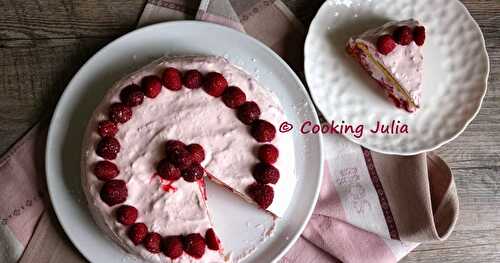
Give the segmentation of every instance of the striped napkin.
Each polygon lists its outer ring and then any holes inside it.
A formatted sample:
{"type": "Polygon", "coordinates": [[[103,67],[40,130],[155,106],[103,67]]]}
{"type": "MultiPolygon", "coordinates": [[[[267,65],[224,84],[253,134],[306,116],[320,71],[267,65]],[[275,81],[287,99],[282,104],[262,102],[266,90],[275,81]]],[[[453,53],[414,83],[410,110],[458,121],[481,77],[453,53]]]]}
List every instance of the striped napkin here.
{"type": "MultiPolygon", "coordinates": [[[[396,262],[405,256],[421,242],[441,241],[447,238],[453,229],[458,215],[458,199],[452,174],[446,163],[432,153],[409,156],[385,155],[367,150],[339,135],[324,135],[325,148],[324,179],[318,203],[311,219],[301,237],[288,253],[282,258],[281,262],[396,262]]],[[[41,123],[29,131],[0,161],[0,262],[86,262],[73,247],[63,232],[54,216],[46,195],[43,163],[46,129],[41,123]]],[[[192,0],[149,0],[139,21],[139,26],[170,20],[190,19],[194,18],[224,25],[246,33],[258,39],[278,53],[299,74],[302,69],[302,48],[305,35],[305,28],[281,1],[261,0],[204,0],[200,2],[192,0]]]]}

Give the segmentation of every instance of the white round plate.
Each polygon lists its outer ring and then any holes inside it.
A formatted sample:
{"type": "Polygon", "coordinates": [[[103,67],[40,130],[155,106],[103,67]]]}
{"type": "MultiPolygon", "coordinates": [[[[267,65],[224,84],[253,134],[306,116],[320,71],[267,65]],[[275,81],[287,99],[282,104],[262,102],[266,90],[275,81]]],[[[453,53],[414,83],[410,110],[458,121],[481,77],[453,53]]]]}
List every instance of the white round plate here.
{"type": "MultiPolygon", "coordinates": [[[[108,238],[97,226],[91,217],[81,188],[79,163],[83,133],[90,116],[108,88],[123,76],[140,68],[153,60],[166,54],[177,55],[217,55],[226,57],[229,61],[255,76],[262,86],[271,90],[281,99],[287,116],[291,122],[307,119],[318,121],[313,105],[300,81],[284,61],[268,48],[253,38],[229,28],[208,23],[191,21],[183,21],[158,24],[139,29],[117,39],[99,51],[81,68],[68,85],[58,104],[52,119],[49,132],[46,153],[46,170],[48,187],[51,200],[58,218],[66,233],[81,253],[91,262],[136,262],[108,238]],[[291,105],[305,105],[304,110],[297,112],[291,105]]],[[[283,218],[278,221],[274,235],[260,245],[244,262],[267,262],[279,259],[300,235],[314,208],[319,192],[322,168],[322,144],[320,136],[303,136],[293,133],[296,152],[302,158],[296,158],[296,169],[298,181],[293,200],[283,218]]],[[[259,215],[249,218],[238,213],[240,207],[249,206],[220,188],[208,184],[209,207],[222,240],[227,251],[239,250],[248,245],[246,238],[251,239],[256,235],[248,225],[252,224],[255,233],[259,215]],[[227,213],[227,209],[231,209],[232,213],[227,213]]],[[[266,214],[255,209],[259,214],[266,214]]]]}
{"type": "Polygon", "coordinates": [[[368,148],[382,153],[406,155],[415,154],[435,149],[457,137],[467,126],[479,111],[486,89],[489,70],[489,62],[483,37],[479,27],[462,4],[456,0],[397,0],[329,0],[323,4],[311,24],[305,45],[305,68],[306,78],[314,101],[327,120],[339,124],[363,127],[363,134],[353,132],[343,133],[351,140],[368,148]],[[402,20],[414,17],[425,26],[427,35],[423,50],[424,61],[423,88],[421,107],[414,113],[409,113],[396,107],[385,98],[380,88],[345,51],[346,43],[349,38],[391,20],[402,20]],[[391,134],[369,131],[376,127],[378,122],[389,125],[393,120],[397,125],[400,120],[399,128],[404,124],[408,125],[408,133],[391,134]]]}

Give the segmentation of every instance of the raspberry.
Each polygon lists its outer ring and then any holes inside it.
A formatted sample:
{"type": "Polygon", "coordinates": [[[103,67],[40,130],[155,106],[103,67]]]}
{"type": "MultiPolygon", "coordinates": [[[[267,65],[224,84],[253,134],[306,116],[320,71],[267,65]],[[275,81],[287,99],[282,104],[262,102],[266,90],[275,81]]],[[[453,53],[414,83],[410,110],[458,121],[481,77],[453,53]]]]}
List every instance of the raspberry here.
{"type": "Polygon", "coordinates": [[[230,86],[232,87],[227,88],[222,95],[222,100],[223,102],[227,107],[235,109],[242,105],[246,100],[246,96],[244,92],[239,88],[235,86],[230,86]]]}
{"type": "Polygon", "coordinates": [[[122,103],[115,103],[110,106],[109,112],[109,116],[112,121],[116,123],[124,123],[131,119],[132,115],[132,111],[131,108],[126,105],[122,103]]]}
{"type": "Polygon", "coordinates": [[[194,162],[197,163],[201,163],[205,158],[205,153],[203,147],[199,144],[191,144],[186,147],[186,148],[191,154],[194,162]]]}
{"type": "Polygon", "coordinates": [[[197,70],[190,70],[185,73],[183,78],[183,82],[186,87],[190,89],[196,89],[200,87],[203,81],[203,75],[197,70]]]}
{"type": "Polygon", "coordinates": [[[170,152],[169,152],[167,157],[170,162],[171,163],[176,166],[181,170],[189,167],[193,163],[193,159],[191,155],[187,150],[183,148],[178,148],[180,149],[175,149],[170,152]]]}
{"type": "Polygon", "coordinates": [[[117,204],[122,203],[127,199],[128,193],[125,181],[121,180],[114,180],[116,179],[105,182],[100,192],[101,199],[107,204],[110,206],[116,205],[117,204]]]}
{"type": "Polygon", "coordinates": [[[124,225],[129,225],[134,224],[138,216],[138,211],[135,207],[128,205],[123,205],[118,208],[116,213],[117,219],[117,221],[124,225]]]}
{"type": "Polygon", "coordinates": [[[165,145],[165,150],[167,155],[175,149],[185,149],[186,145],[182,142],[177,140],[168,140],[165,145]]]}
{"type": "Polygon", "coordinates": [[[175,91],[180,90],[182,87],[182,79],[180,71],[174,68],[170,67],[167,67],[163,73],[162,79],[162,83],[167,89],[175,91]]]}
{"type": "Polygon", "coordinates": [[[151,232],[147,234],[143,241],[143,244],[144,246],[149,252],[154,253],[159,253],[160,251],[161,235],[155,232],[151,232]]]}
{"type": "Polygon", "coordinates": [[[415,42],[418,46],[422,46],[424,44],[426,36],[425,29],[425,27],[421,26],[416,26],[413,31],[413,38],[415,42]]]}
{"type": "Polygon", "coordinates": [[[210,95],[216,97],[220,97],[228,86],[228,82],[227,81],[222,74],[215,72],[211,72],[206,75],[203,85],[204,90],[210,95]]]}
{"type": "Polygon", "coordinates": [[[106,137],[102,139],[101,140],[96,147],[96,151],[97,155],[102,157],[105,159],[112,160],[116,158],[120,150],[120,145],[117,139],[116,139],[112,137],[106,137]]]}
{"type": "Polygon", "coordinates": [[[161,91],[162,84],[160,78],[154,75],[150,75],[143,78],[141,82],[142,90],[145,95],[146,96],[150,98],[155,98],[161,91]]]}
{"type": "Polygon", "coordinates": [[[211,228],[207,230],[205,235],[205,239],[207,247],[212,250],[219,250],[220,246],[220,242],[212,228],[211,228]]]}
{"type": "Polygon", "coordinates": [[[397,43],[405,46],[410,44],[411,43],[413,39],[412,32],[411,28],[407,26],[401,26],[397,28],[396,28],[393,33],[393,37],[394,39],[397,43]]]}
{"type": "Polygon", "coordinates": [[[274,191],[272,187],[271,186],[257,183],[256,183],[249,186],[247,192],[248,190],[248,193],[252,198],[261,208],[265,209],[270,206],[273,201],[274,195],[274,191]]]}
{"type": "Polygon", "coordinates": [[[130,227],[127,234],[130,240],[136,245],[140,244],[145,238],[148,233],[148,231],[147,226],[143,223],[136,223],[130,227]]]}
{"type": "Polygon", "coordinates": [[[93,171],[97,178],[103,181],[107,181],[115,177],[119,174],[119,170],[117,166],[113,163],[105,160],[106,161],[99,161],[95,166],[93,171]]]}
{"type": "Polygon", "coordinates": [[[118,132],[118,128],[116,124],[114,122],[107,120],[103,120],[98,123],[98,134],[102,137],[114,137],[114,135],[118,132]]]}
{"type": "Polygon", "coordinates": [[[379,37],[377,41],[377,50],[381,53],[385,55],[389,54],[392,50],[393,51],[396,46],[396,43],[392,37],[393,36],[387,35],[383,35],[379,37]]]}
{"type": "Polygon", "coordinates": [[[175,259],[181,256],[183,252],[183,246],[181,238],[178,236],[167,236],[162,242],[162,250],[164,254],[168,257],[172,259],[175,259]]]}
{"type": "Polygon", "coordinates": [[[181,176],[181,173],[179,169],[168,161],[167,159],[162,159],[164,160],[161,160],[157,167],[157,171],[160,176],[164,179],[172,181],[178,180],[181,176]]]}
{"type": "Polygon", "coordinates": [[[274,145],[270,144],[265,144],[260,147],[258,151],[258,159],[262,161],[271,164],[275,163],[277,160],[279,155],[279,151],[274,145]]]}
{"type": "Polygon", "coordinates": [[[253,101],[249,101],[244,103],[240,106],[237,109],[237,116],[239,120],[245,124],[249,125],[250,124],[259,118],[261,113],[259,106],[254,102],[253,101]]]}
{"type": "Polygon", "coordinates": [[[144,95],[145,94],[141,91],[141,87],[135,84],[131,84],[123,89],[120,93],[120,100],[128,106],[132,107],[137,106],[143,103],[144,95]]]}
{"type": "Polygon", "coordinates": [[[203,237],[198,233],[193,233],[188,235],[183,238],[183,247],[185,252],[195,258],[198,259],[202,257],[205,251],[205,241],[203,237]]]}
{"type": "Polygon", "coordinates": [[[266,163],[258,163],[254,168],[252,173],[257,182],[264,184],[276,184],[280,178],[280,174],[278,169],[271,165],[266,163]]]}
{"type": "Polygon", "coordinates": [[[182,177],[188,182],[194,182],[203,178],[205,171],[203,167],[201,167],[201,165],[196,163],[187,168],[182,171],[182,177]]]}
{"type": "Polygon", "coordinates": [[[276,131],[275,127],[270,123],[264,120],[257,120],[252,123],[251,132],[252,136],[259,142],[268,142],[272,141],[275,137],[276,131]]]}

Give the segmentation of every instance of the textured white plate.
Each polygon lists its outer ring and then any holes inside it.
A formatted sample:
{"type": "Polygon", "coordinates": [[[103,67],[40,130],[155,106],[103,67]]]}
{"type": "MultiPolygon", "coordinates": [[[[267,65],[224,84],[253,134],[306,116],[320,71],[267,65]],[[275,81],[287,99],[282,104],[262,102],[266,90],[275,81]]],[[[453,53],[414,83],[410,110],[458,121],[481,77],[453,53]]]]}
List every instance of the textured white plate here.
{"type": "MultiPolygon", "coordinates": [[[[313,105],[300,81],[286,63],[268,48],[253,38],[228,28],[208,23],[183,21],[158,24],[137,30],[117,39],[98,52],[81,68],[68,85],[57,106],[49,130],[46,154],[46,167],[47,181],[51,200],[58,218],[68,236],[83,255],[91,262],[136,262],[105,236],[91,218],[81,188],[79,166],[81,140],[88,119],[108,88],[123,76],[138,69],[149,62],[166,54],[179,55],[195,54],[223,56],[253,75],[266,88],[277,94],[281,100],[287,116],[291,122],[296,123],[304,119],[318,120],[313,105]],[[298,113],[291,105],[305,105],[298,113]]],[[[298,182],[292,202],[284,217],[278,222],[276,232],[270,239],[259,245],[256,251],[246,258],[245,262],[269,262],[281,257],[299,236],[311,214],[318,196],[322,169],[322,145],[320,136],[303,136],[293,133],[296,153],[303,158],[296,158],[296,167],[298,182]]],[[[220,187],[208,184],[209,205],[217,230],[227,250],[234,250],[237,254],[250,245],[259,234],[261,230],[256,226],[260,220],[266,220],[266,214],[243,202],[220,187]]]]}
{"type": "Polygon", "coordinates": [[[486,90],[489,67],[489,62],[482,34],[478,26],[462,4],[455,0],[397,0],[329,0],[323,4],[311,24],[305,45],[305,69],[306,77],[314,101],[327,120],[337,123],[343,121],[347,124],[364,126],[363,136],[355,138],[353,133],[344,134],[351,140],[373,150],[385,153],[408,155],[435,149],[457,137],[466,127],[478,112],[486,90]],[[376,84],[345,51],[345,44],[349,37],[359,34],[370,28],[378,26],[390,20],[399,20],[413,18],[420,21],[426,28],[427,36],[423,51],[424,61],[423,94],[421,107],[416,113],[410,114],[393,106],[384,96],[376,84]],[[385,124],[394,121],[408,124],[408,134],[388,134],[372,133],[368,130],[376,127],[377,120],[385,124]]]}

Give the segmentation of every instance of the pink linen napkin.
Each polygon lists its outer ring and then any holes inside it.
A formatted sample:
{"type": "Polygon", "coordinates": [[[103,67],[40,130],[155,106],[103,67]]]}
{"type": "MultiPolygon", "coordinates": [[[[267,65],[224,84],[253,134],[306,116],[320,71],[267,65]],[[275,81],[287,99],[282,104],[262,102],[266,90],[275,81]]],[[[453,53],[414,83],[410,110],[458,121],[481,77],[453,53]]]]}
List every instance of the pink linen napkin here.
{"type": "MultiPolygon", "coordinates": [[[[421,242],[438,241],[446,239],[454,227],[458,214],[458,199],[451,171],[441,159],[432,153],[406,157],[386,155],[367,150],[339,135],[324,135],[325,163],[324,178],[319,200],[312,217],[301,237],[281,261],[286,262],[396,262],[406,255],[421,242]]],[[[48,200],[45,196],[44,171],[43,163],[46,128],[38,125],[26,134],[0,161],[0,262],[85,262],[67,239],[53,215],[48,200]]],[[[255,37],[273,49],[289,63],[296,71],[300,72],[302,63],[302,46],[306,30],[281,1],[255,0],[248,1],[226,0],[204,0],[199,4],[189,0],[149,0],[139,21],[139,26],[169,20],[197,18],[231,27],[255,37]]]]}

